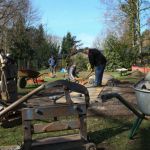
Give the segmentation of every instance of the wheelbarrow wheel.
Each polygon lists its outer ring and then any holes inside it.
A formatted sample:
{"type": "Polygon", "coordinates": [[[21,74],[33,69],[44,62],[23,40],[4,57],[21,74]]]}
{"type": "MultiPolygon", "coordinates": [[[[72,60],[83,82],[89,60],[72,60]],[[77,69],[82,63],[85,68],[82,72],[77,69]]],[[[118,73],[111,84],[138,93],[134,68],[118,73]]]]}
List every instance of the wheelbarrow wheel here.
{"type": "Polygon", "coordinates": [[[93,143],[87,143],[86,146],[86,150],[96,150],[96,145],[93,143]]]}
{"type": "Polygon", "coordinates": [[[21,77],[20,79],[19,77],[18,83],[18,87],[21,88],[25,88],[26,84],[27,84],[26,77],[21,77]]]}

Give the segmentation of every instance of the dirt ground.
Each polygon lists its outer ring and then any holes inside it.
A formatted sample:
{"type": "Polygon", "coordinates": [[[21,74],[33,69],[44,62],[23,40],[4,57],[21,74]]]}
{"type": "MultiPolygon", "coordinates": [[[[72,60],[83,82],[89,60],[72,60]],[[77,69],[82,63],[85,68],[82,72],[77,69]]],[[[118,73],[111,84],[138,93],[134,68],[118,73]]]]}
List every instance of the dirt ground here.
{"type": "MultiPolygon", "coordinates": [[[[122,103],[116,98],[112,98],[104,101],[101,99],[101,96],[106,94],[113,93],[119,94],[123,99],[129,103],[129,105],[133,106],[137,108],[137,104],[136,97],[134,89],[134,83],[130,82],[129,82],[126,80],[119,81],[117,80],[113,80],[112,76],[108,74],[105,73],[103,79],[103,87],[97,88],[91,88],[87,86],[89,92],[91,104],[91,106],[88,110],[88,115],[101,115],[112,116],[119,115],[117,116],[126,115],[133,115],[133,113],[122,103]]],[[[144,76],[145,75],[137,71],[135,71],[131,74],[129,74],[127,78],[132,78],[137,80],[137,81],[141,80],[144,76]]]]}
{"type": "Polygon", "coordinates": [[[112,98],[105,101],[104,102],[101,98],[102,95],[112,93],[116,93],[120,95],[125,101],[129,102],[129,104],[136,107],[136,98],[133,87],[132,86],[134,85],[130,84],[122,84],[124,85],[112,86],[114,87],[106,86],[101,90],[99,95],[98,96],[96,101],[91,104],[91,107],[89,109],[89,114],[91,113],[99,115],[112,115],[110,116],[119,115],[117,116],[126,115],[131,115],[132,113],[131,111],[116,98],[112,98]]]}

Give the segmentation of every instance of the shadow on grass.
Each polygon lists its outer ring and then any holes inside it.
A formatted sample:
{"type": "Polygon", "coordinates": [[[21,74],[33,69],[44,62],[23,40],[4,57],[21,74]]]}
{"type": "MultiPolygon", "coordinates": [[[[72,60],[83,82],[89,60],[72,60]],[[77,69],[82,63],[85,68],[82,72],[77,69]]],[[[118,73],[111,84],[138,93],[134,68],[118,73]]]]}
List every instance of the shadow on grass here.
{"type": "Polygon", "coordinates": [[[134,149],[139,150],[149,150],[150,148],[150,141],[149,143],[150,135],[150,127],[143,127],[145,128],[141,127],[137,132],[136,134],[133,138],[133,140],[130,140],[129,144],[130,150],[136,150],[134,149]]]}
{"type": "Polygon", "coordinates": [[[104,116],[100,115],[102,116],[98,116],[96,117],[105,118],[103,119],[107,121],[107,122],[111,124],[115,124],[115,127],[111,127],[103,129],[98,130],[93,132],[89,132],[88,134],[90,141],[96,143],[96,144],[101,143],[106,140],[108,140],[108,139],[116,136],[117,135],[122,133],[123,132],[130,130],[132,126],[132,122],[128,121],[127,120],[120,117],[114,116],[104,116]]]}
{"type": "Polygon", "coordinates": [[[120,126],[116,127],[115,127],[103,129],[97,131],[91,132],[90,131],[88,135],[90,140],[90,141],[95,143],[96,144],[101,143],[106,140],[119,134],[125,131],[130,130],[130,127],[125,125],[120,126]]]}
{"type": "Polygon", "coordinates": [[[19,117],[15,119],[9,120],[7,120],[1,123],[1,127],[6,128],[4,129],[12,128],[22,125],[22,120],[20,115],[20,119],[19,117]]]}
{"type": "Polygon", "coordinates": [[[150,148],[150,141],[149,143],[150,139],[150,127],[142,129],[141,129],[139,133],[141,137],[139,138],[141,139],[139,147],[140,145],[141,147],[140,148],[143,150],[149,150],[150,148]]]}
{"type": "MultiPolygon", "coordinates": [[[[112,138],[116,139],[115,138],[116,136],[124,132],[130,132],[131,129],[136,118],[133,114],[133,116],[108,116],[103,114],[99,114],[95,112],[96,117],[101,118],[103,118],[109,124],[114,124],[115,127],[103,127],[103,129],[98,130],[91,132],[88,133],[88,134],[90,141],[95,143],[96,144],[105,143],[105,145],[109,145],[110,143],[106,141],[112,138]]],[[[132,150],[149,150],[150,148],[150,141],[149,143],[150,135],[150,122],[148,121],[143,121],[132,140],[127,138],[129,137],[127,136],[121,138],[126,138],[125,144],[121,146],[124,146],[125,146],[125,149],[132,150]]],[[[115,142],[119,144],[119,140],[117,141],[115,142]]]]}

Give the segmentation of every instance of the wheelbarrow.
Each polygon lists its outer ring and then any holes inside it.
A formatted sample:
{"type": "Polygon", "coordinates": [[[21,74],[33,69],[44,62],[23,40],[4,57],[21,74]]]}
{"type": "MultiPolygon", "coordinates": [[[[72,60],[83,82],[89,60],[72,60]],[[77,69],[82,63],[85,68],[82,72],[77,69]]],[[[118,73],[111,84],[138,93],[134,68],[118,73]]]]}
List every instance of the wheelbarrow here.
{"type": "Polygon", "coordinates": [[[150,81],[145,81],[147,80],[143,79],[134,85],[135,95],[136,93],[137,105],[138,106],[137,108],[135,107],[124,99],[122,96],[117,93],[108,93],[101,95],[101,98],[104,103],[106,101],[113,98],[117,98],[120,102],[133,112],[137,117],[137,118],[133,124],[131,131],[129,135],[129,138],[132,139],[136,133],[136,132],[140,126],[143,120],[144,119],[149,120],[150,118],[150,83],[149,83],[150,81]]]}
{"type": "Polygon", "coordinates": [[[32,79],[33,81],[33,83],[38,84],[37,78],[41,76],[42,75],[44,75],[39,73],[39,72],[29,69],[21,69],[23,70],[19,70],[18,73],[18,83],[17,83],[19,88],[25,88],[26,84],[27,84],[27,80],[32,79]]]}

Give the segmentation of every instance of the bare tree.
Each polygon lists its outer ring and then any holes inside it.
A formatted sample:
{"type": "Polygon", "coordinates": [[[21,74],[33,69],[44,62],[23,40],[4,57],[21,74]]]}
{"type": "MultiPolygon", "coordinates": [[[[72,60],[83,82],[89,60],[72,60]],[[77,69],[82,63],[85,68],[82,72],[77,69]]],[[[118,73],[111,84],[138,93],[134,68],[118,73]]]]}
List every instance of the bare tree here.
{"type": "Polygon", "coordinates": [[[93,43],[93,47],[97,48],[98,49],[102,49],[102,41],[103,39],[99,36],[97,36],[94,41],[93,43]]]}
{"type": "Polygon", "coordinates": [[[4,49],[8,49],[6,48],[7,46],[7,30],[12,27],[15,22],[17,21],[20,16],[20,14],[24,12],[27,8],[28,4],[28,0],[0,0],[0,47],[4,49]]]}
{"type": "Polygon", "coordinates": [[[147,0],[106,0],[102,0],[100,1],[104,4],[106,4],[106,11],[107,13],[105,14],[106,22],[109,26],[109,28],[114,29],[118,36],[127,35],[128,32],[128,36],[130,42],[131,40],[132,47],[138,47],[138,52],[141,53],[142,51],[142,44],[141,31],[149,26],[149,22],[150,14],[149,12],[150,8],[150,2],[147,0]]]}

